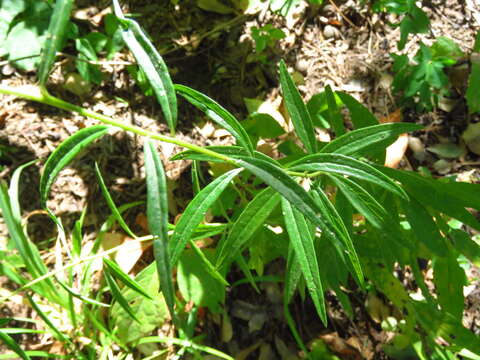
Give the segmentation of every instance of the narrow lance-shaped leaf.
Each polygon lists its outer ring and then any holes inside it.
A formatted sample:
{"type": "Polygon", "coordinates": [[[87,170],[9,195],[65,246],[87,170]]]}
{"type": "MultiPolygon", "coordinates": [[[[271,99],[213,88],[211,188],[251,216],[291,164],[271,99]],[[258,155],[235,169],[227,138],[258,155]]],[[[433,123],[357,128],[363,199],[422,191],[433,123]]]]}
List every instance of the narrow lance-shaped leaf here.
{"type": "Polygon", "coordinates": [[[317,150],[316,138],[312,120],[306,106],[301,97],[300,94],[288,72],[287,68],[283,60],[280,63],[280,80],[286,106],[296,132],[299,138],[302,142],[309,153],[315,153],[317,150]]]}
{"type": "Polygon", "coordinates": [[[175,298],[171,270],[170,258],[168,252],[168,213],[167,190],[165,175],[162,164],[153,144],[150,140],[146,139],[144,146],[146,175],[147,189],[147,213],[148,223],[151,234],[155,237],[153,242],[154,254],[160,281],[160,285],[172,318],[175,322],[174,304],[175,298]]]}
{"type": "Polygon", "coordinates": [[[148,299],[152,299],[150,295],[148,295],[146,291],[142,288],[140,284],[133,279],[121,269],[119,265],[112,261],[104,257],[103,261],[106,266],[111,274],[112,275],[119,280],[126,286],[130,288],[148,299]]]}
{"type": "Polygon", "coordinates": [[[110,128],[109,126],[101,125],[97,125],[80,130],[60,144],[50,156],[45,164],[43,173],[40,182],[40,190],[41,204],[45,209],[48,195],[51,186],[61,170],[70,163],[70,161],[92,142],[96,139],[106,134],[110,128]]]}
{"type": "Polygon", "coordinates": [[[377,119],[365,106],[360,103],[352,96],[344,92],[337,91],[335,92],[348,109],[350,113],[351,120],[354,125],[355,129],[358,129],[370,126],[378,125],[379,123],[377,119]]]}
{"type": "Polygon", "coordinates": [[[0,340],[10,349],[15,352],[18,356],[24,360],[29,360],[31,359],[23,349],[16,343],[14,339],[0,329],[0,340]]]}
{"type": "Polygon", "coordinates": [[[242,166],[253,173],[278,192],[289,201],[313,223],[334,238],[335,235],[331,227],[326,224],[323,219],[319,216],[320,210],[316,204],[307,192],[291,177],[287,174],[279,167],[269,162],[263,160],[251,158],[243,158],[237,161],[239,166],[242,166]]]}
{"type": "Polygon", "coordinates": [[[421,129],[421,125],[410,123],[390,123],[386,124],[383,124],[365,127],[347,133],[338,137],[323,147],[320,151],[322,153],[336,153],[346,155],[365,155],[379,150],[383,150],[395,141],[400,134],[421,129]]]}
{"type": "Polygon", "coordinates": [[[233,225],[224,241],[220,243],[216,262],[216,267],[221,268],[231,263],[238,255],[242,248],[260,226],[263,225],[273,209],[278,205],[280,198],[273,189],[269,187],[258,194],[255,197],[244,209],[233,225]]]}
{"type": "Polygon", "coordinates": [[[343,122],[343,118],[337,105],[334,94],[329,84],[325,89],[325,93],[328,106],[328,111],[330,122],[335,133],[337,137],[342,135],[346,132],[345,127],[343,122]]]}
{"type": "Polygon", "coordinates": [[[128,303],[128,302],[122,294],[120,289],[108,270],[107,270],[105,271],[104,272],[104,276],[108,286],[110,289],[113,299],[124,309],[126,313],[136,321],[140,323],[140,321],[135,314],[128,303]]]}
{"type": "Polygon", "coordinates": [[[172,265],[176,264],[181,253],[184,249],[186,245],[191,238],[194,231],[204,217],[206,212],[210,207],[218,198],[234,177],[238,175],[243,169],[235,169],[218,177],[203,189],[194,197],[185,210],[175,228],[170,244],[172,252],[171,255],[171,261],[172,265]]]}
{"type": "Polygon", "coordinates": [[[246,131],[237,119],[228,111],[212,99],[198,91],[183,85],[175,84],[175,90],[193,105],[202,111],[211,119],[231,133],[242,147],[244,147],[250,155],[253,155],[254,149],[249,137],[246,131]]]}
{"type": "Polygon", "coordinates": [[[56,0],[54,10],[50,21],[48,31],[47,30],[45,45],[41,55],[41,61],[39,67],[38,74],[39,82],[42,87],[45,86],[52,65],[55,59],[56,54],[60,49],[60,47],[70,15],[73,2],[73,0],[56,0]]]}
{"type": "Polygon", "coordinates": [[[345,155],[339,154],[314,154],[312,155],[308,155],[297,161],[290,164],[290,169],[297,171],[320,171],[328,173],[340,174],[363,180],[377,185],[405,199],[409,199],[404,190],[390,178],[372,166],[366,163],[345,155]]]}
{"type": "Polygon", "coordinates": [[[122,37],[147,77],[161,107],[167,123],[169,126],[172,134],[174,134],[177,121],[177,99],[167,67],[163,59],[136,21],[124,17],[120,6],[118,0],[113,0],[113,5],[115,14],[125,28],[122,32],[122,37]]]}
{"type": "Polygon", "coordinates": [[[300,264],[296,256],[292,243],[290,241],[288,249],[286,269],[285,273],[284,290],[284,304],[288,305],[292,299],[302,274],[300,267],[300,264]]]}
{"type": "Polygon", "coordinates": [[[339,188],[354,207],[369,221],[377,228],[381,228],[387,216],[387,213],[383,206],[369,193],[361,186],[345,177],[336,175],[328,175],[339,188]]]}
{"type": "MultiPolygon", "coordinates": [[[[178,160],[193,160],[213,162],[223,162],[223,160],[191,150],[186,150],[176,154],[169,159],[173,161],[178,160]]],[[[249,156],[249,153],[243,148],[239,146],[205,146],[204,148],[208,150],[216,152],[220,154],[235,158],[249,156]]],[[[276,160],[271,158],[267,155],[258,151],[254,151],[254,157],[278,164],[276,160]]]]}
{"type": "Polygon", "coordinates": [[[314,243],[307,223],[303,215],[284,198],[282,198],[282,208],[286,226],[289,237],[299,263],[306,282],[307,287],[309,291],[317,311],[323,323],[326,325],[327,322],[325,305],[322,286],[314,243]]]}
{"type": "Polygon", "coordinates": [[[97,163],[95,163],[95,173],[103,195],[106,201],[108,206],[112,212],[113,215],[119,224],[126,233],[131,237],[136,238],[136,236],[131,230],[124,220],[120,213],[109,192],[106,186],[97,163]]]}
{"type": "Polygon", "coordinates": [[[341,217],[322,189],[318,187],[316,190],[312,190],[311,193],[320,209],[320,211],[326,221],[334,227],[337,238],[330,238],[331,243],[342,257],[346,254],[350,263],[352,272],[361,287],[364,285],[364,277],[358,256],[354,247],[353,242],[341,217]]]}

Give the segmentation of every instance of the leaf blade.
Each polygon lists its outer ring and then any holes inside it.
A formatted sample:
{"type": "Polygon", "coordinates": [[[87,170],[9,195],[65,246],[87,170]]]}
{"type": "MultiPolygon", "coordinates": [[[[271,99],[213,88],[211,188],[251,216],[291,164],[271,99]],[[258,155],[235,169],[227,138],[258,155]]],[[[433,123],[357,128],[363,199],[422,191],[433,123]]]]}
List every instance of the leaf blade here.
{"type": "Polygon", "coordinates": [[[161,106],[164,116],[172,134],[174,134],[177,121],[177,100],[172,81],[165,63],[163,59],[136,21],[125,18],[119,5],[118,0],[113,0],[114,13],[121,22],[128,27],[122,31],[122,37],[136,59],[139,65],[145,73],[155,94],[158,101],[161,106]]]}
{"type": "Polygon", "coordinates": [[[46,84],[50,70],[56,56],[56,52],[60,50],[60,46],[70,15],[73,3],[73,0],[56,0],[54,10],[48,28],[44,49],[42,49],[41,61],[39,67],[38,74],[39,82],[42,87],[46,84]]]}
{"type": "Polygon", "coordinates": [[[383,124],[365,127],[346,133],[336,138],[323,147],[320,151],[322,153],[337,153],[345,155],[366,155],[377,150],[384,150],[386,147],[394,142],[400,134],[421,129],[421,125],[410,123],[389,123],[387,124],[383,124]]]}
{"type": "Polygon", "coordinates": [[[290,116],[296,132],[299,138],[302,142],[309,153],[315,153],[317,150],[316,138],[312,120],[305,104],[302,99],[298,90],[289,74],[283,59],[280,63],[280,78],[281,86],[288,112],[290,116]]]}
{"type": "Polygon", "coordinates": [[[145,163],[147,187],[147,214],[148,224],[151,234],[155,236],[153,243],[154,249],[154,255],[161,288],[171,315],[172,319],[176,320],[174,309],[175,298],[173,282],[171,276],[171,267],[170,258],[168,254],[168,214],[167,189],[165,175],[161,161],[152,142],[147,138],[144,145],[145,163]]]}
{"type": "Polygon", "coordinates": [[[203,218],[205,213],[217,199],[232,180],[236,176],[243,170],[241,169],[234,169],[218,177],[198,193],[190,202],[177,223],[170,242],[172,251],[171,260],[172,265],[176,264],[179,258],[181,253],[190,239],[194,230],[200,223],[203,218]]]}
{"type": "Polygon", "coordinates": [[[48,158],[45,164],[43,173],[40,180],[40,200],[43,208],[47,208],[46,204],[49,191],[51,186],[61,170],[71,162],[76,155],[92,142],[96,139],[106,134],[111,127],[104,125],[96,125],[91,127],[85,128],[80,130],[60,144],[48,158]]]}
{"type": "Polygon", "coordinates": [[[316,309],[323,323],[326,325],[327,321],[325,304],[316,253],[312,237],[307,223],[303,215],[296,209],[292,207],[291,203],[282,197],[282,209],[288,234],[295,253],[295,257],[298,261],[305,280],[316,309]]]}
{"type": "Polygon", "coordinates": [[[246,131],[240,123],[231,113],[216,102],[204,94],[186,86],[185,85],[175,84],[175,90],[193,105],[202,111],[211,119],[231,133],[242,147],[243,146],[251,156],[254,154],[254,148],[246,131]]]}

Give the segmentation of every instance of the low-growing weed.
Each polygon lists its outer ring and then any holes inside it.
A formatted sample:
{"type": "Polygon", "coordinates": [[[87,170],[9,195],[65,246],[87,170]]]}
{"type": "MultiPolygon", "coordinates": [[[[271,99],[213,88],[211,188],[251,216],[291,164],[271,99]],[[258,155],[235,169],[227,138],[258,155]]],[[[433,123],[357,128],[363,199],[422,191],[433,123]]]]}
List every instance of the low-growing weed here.
{"type": "MultiPolygon", "coordinates": [[[[257,151],[256,140],[264,134],[251,124],[247,128],[257,131],[253,135],[226,109],[209,97],[187,86],[172,83],[166,65],[138,24],[122,14],[118,1],[114,0],[114,10],[122,30],[121,35],[150,83],[173,134],[176,122],[178,95],[202,111],[219,126],[227,130],[237,142],[232,146],[198,146],[171,136],[154,133],[66,102],[49,94],[47,90],[47,79],[69,15],[69,0],[60,0],[56,3],[39,69],[39,90],[29,91],[1,86],[0,92],[53,106],[98,120],[101,124],[82,129],[60,144],[46,161],[40,183],[41,204],[57,227],[58,235],[55,247],[55,268],[51,269],[44,263],[37,247],[26,233],[18,197],[18,187],[24,165],[14,172],[9,186],[2,180],[0,188],[0,207],[9,232],[9,250],[1,252],[1,272],[20,286],[17,294],[24,291],[44,330],[64,347],[61,355],[22,349],[9,334],[26,330],[5,328],[11,319],[0,319],[0,339],[20,357],[49,356],[80,359],[131,358],[141,353],[150,358],[169,351],[179,358],[188,352],[198,359],[204,352],[227,360],[234,357],[202,344],[205,337],[197,332],[197,312],[202,306],[221,316],[224,311],[228,274],[237,266],[256,290],[255,277],[263,275],[264,266],[277,259],[283,259],[284,269],[274,280],[282,282],[284,318],[300,348],[309,353],[289,307],[297,291],[309,294],[321,323],[329,325],[324,292],[333,291],[347,314],[354,320],[354,309],[348,291],[367,292],[371,309],[380,292],[387,298],[385,311],[369,314],[396,336],[385,349],[394,359],[403,354],[425,359],[453,359],[458,354],[467,357],[480,353],[480,339],[462,324],[466,260],[479,265],[480,248],[465,229],[480,230],[480,223],[472,212],[480,209],[480,188],[476,185],[458,182],[451,178],[439,180],[412,172],[383,167],[384,151],[400,134],[423,129],[419,125],[408,123],[381,124],[366,108],[346,93],[332,91],[328,86],[318,98],[324,109],[305,105],[283,62],[279,66],[281,88],[297,145],[288,147],[288,156],[274,158],[257,151]],[[96,236],[93,246],[83,247],[85,211],[70,232],[66,231],[60,219],[47,207],[50,189],[60,171],[94,141],[118,129],[142,136],[144,140],[146,202],[149,236],[138,237],[123,218],[124,210],[142,203],[115,205],[97,165],[95,171],[99,185],[112,214],[96,236]],[[169,215],[167,183],[155,140],[183,146],[186,150],[169,160],[191,160],[195,194],[175,225],[169,215]],[[115,223],[137,243],[152,242],[155,260],[133,278],[108,256],[122,249],[122,245],[100,252],[100,244],[115,223]],[[336,139],[322,144],[316,137],[316,119],[323,111],[336,139]],[[210,182],[204,181],[198,162],[223,165],[210,182]],[[420,291],[412,293],[395,274],[404,271],[412,273],[420,291]],[[214,223],[206,222],[206,212],[220,201],[229,206],[218,211],[214,223]],[[174,326],[173,336],[150,336],[165,323],[174,326]],[[434,294],[427,285],[423,262],[433,269],[434,294]],[[348,109],[353,129],[346,128],[341,109],[348,109]],[[197,239],[214,239],[210,247],[200,247],[197,239]],[[167,349],[145,344],[170,344],[167,349]],[[228,202],[222,196],[228,192],[233,201],[228,202]],[[183,311],[188,302],[191,312],[183,311]]],[[[263,121],[258,115],[249,121],[263,121]]],[[[317,353],[326,353],[318,346],[317,353]]]]}

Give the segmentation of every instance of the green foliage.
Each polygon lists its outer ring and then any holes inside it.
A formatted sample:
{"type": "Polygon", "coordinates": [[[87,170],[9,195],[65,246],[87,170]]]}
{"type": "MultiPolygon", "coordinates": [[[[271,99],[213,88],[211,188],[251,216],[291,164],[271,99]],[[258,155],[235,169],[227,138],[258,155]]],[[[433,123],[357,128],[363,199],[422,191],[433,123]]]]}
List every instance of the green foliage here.
{"type": "MultiPolygon", "coordinates": [[[[228,360],[230,356],[200,344],[194,336],[197,309],[204,306],[221,313],[227,292],[225,276],[236,264],[244,274],[247,282],[254,283],[256,274],[262,276],[265,266],[279,257],[286,261],[283,282],[284,315],[295,339],[305,351],[301,336],[290,313],[289,305],[297,291],[311,298],[321,321],[326,325],[328,320],[323,292],[333,290],[347,313],[354,320],[354,312],[346,291],[356,282],[356,291],[369,290],[369,294],[382,293],[394,309],[382,320],[382,326],[396,334],[391,343],[392,351],[412,353],[422,358],[434,358],[439,354],[479,353],[479,338],[462,325],[463,290],[466,280],[463,264],[467,258],[475,264],[480,261],[480,247],[461,226],[452,226],[451,218],[480,231],[480,223],[469,210],[480,210],[480,191],[478,186],[384,167],[380,156],[399,134],[420,129],[418,125],[402,123],[380,125],[375,117],[352,97],[328,87],[306,105],[282,61],[279,74],[284,101],[294,127],[290,142],[281,144],[286,157],[274,158],[256,151],[254,144],[258,137],[275,138],[283,133],[273,117],[252,116],[242,123],[213,99],[184,85],[173,85],[162,59],[138,24],[121,13],[118,2],[114,1],[116,16],[123,38],[136,57],[142,71],[160,102],[168,123],[173,131],[176,120],[176,91],[231,134],[237,145],[204,147],[145,130],[65,102],[44,92],[32,94],[0,87],[0,91],[80,113],[105,123],[82,129],[59,145],[46,161],[40,183],[41,206],[48,211],[57,226],[58,236],[56,255],[58,261],[55,271],[49,272],[36,245],[30,240],[23,224],[18,194],[21,167],[13,174],[9,190],[3,181],[0,186],[0,207],[9,231],[9,250],[0,252],[0,272],[36,294],[28,299],[48,330],[76,359],[106,358],[113,347],[127,355],[149,343],[168,343],[181,347],[177,354],[206,352],[228,360]],[[127,234],[135,235],[122,217],[123,211],[136,203],[116,207],[96,165],[97,180],[112,214],[102,227],[92,249],[82,248],[85,211],[75,225],[71,235],[64,229],[60,220],[47,206],[49,191],[59,173],[91,143],[107,133],[113,126],[144,137],[147,218],[150,235],[129,241],[152,241],[154,260],[133,279],[106,255],[119,250],[98,251],[102,238],[116,221],[127,234]],[[190,159],[207,162],[211,172],[208,184],[198,164],[193,167],[194,195],[176,225],[169,224],[168,190],[163,166],[153,140],[179,145],[188,149],[169,160],[190,159]],[[56,304],[51,311],[70,322],[68,330],[58,327],[38,304],[39,299],[56,304]],[[413,295],[393,273],[408,268],[422,293],[413,295]],[[180,338],[147,336],[170,317],[180,338]],[[417,262],[424,258],[432,264],[435,293],[430,292],[417,262]],[[320,144],[315,136],[316,126],[324,126],[333,129],[336,138],[328,144],[320,144]],[[206,213],[223,200],[231,207],[216,211],[215,224],[206,223],[206,213]],[[94,261],[103,258],[100,284],[93,287],[94,261]],[[194,241],[207,238],[213,239],[212,247],[204,248],[194,241]],[[348,110],[354,130],[347,128],[342,107],[348,110]],[[88,344],[80,347],[72,343],[79,337],[89,339],[88,344]],[[189,315],[182,311],[187,303],[195,307],[189,315]],[[448,339],[448,345],[438,345],[437,337],[448,339]],[[262,129],[255,121],[265,121],[270,124],[262,129]]],[[[442,38],[430,47],[422,46],[412,66],[407,57],[397,56],[394,66],[407,74],[405,83],[396,78],[396,86],[408,96],[419,96],[420,104],[433,106],[445,85],[442,68],[452,65],[462,54],[451,40],[442,38]]],[[[419,32],[425,25],[419,8],[411,1],[382,1],[383,6],[404,16],[401,33],[419,32]]],[[[98,32],[76,38],[77,49],[85,59],[94,60],[98,53],[109,48],[109,39],[98,32]]],[[[44,56],[40,78],[45,82],[51,63],[52,50],[60,45],[52,43],[44,56]]],[[[0,338],[22,358],[29,357],[4,330],[0,330],[0,338]]],[[[311,358],[333,358],[318,341],[312,350],[311,358]]],[[[108,35],[118,34],[114,24],[108,24],[108,35]]],[[[50,32],[61,33],[61,26],[50,25],[50,32]]],[[[96,72],[85,66],[84,77],[96,72]]]]}
{"type": "Polygon", "coordinates": [[[268,63],[267,57],[266,50],[274,47],[278,40],[285,38],[285,33],[281,29],[275,28],[272,24],[268,24],[259,28],[255,26],[251,28],[252,37],[255,42],[255,49],[256,55],[259,61],[263,63],[268,63]]]}
{"type": "Polygon", "coordinates": [[[400,28],[401,36],[398,45],[399,51],[403,49],[408,39],[409,34],[427,33],[429,29],[430,22],[426,14],[422,9],[418,7],[415,0],[378,0],[374,5],[374,10],[381,11],[386,11],[403,16],[399,24],[394,24],[394,26],[399,26],[400,28]]]}
{"type": "Polygon", "coordinates": [[[402,93],[404,101],[408,104],[417,106],[421,110],[432,110],[438,103],[440,97],[448,94],[449,90],[449,80],[444,71],[445,67],[453,65],[463,54],[457,44],[448,38],[440,37],[436,41],[430,48],[422,43],[420,45],[420,49],[413,59],[414,65],[410,65],[410,58],[406,55],[401,55],[391,54],[394,60],[393,70],[396,74],[393,84],[394,91],[402,93]]]}

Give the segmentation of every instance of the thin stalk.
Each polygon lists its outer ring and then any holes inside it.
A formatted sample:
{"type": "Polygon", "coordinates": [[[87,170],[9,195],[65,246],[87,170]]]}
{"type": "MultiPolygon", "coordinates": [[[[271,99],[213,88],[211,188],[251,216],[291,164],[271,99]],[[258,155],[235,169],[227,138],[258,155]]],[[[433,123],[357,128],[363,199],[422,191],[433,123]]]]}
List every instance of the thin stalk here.
{"type": "Polygon", "coordinates": [[[168,143],[175,144],[194,151],[208,155],[229,163],[235,166],[239,166],[234,159],[194,144],[189,143],[175,138],[163,135],[146,130],[139,127],[127,124],[109,117],[64,101],[51,95],[44,89],[37,87],[31,87],[27,89],[23,89],[0,85],[0,93],[11,95],[52,106],[68,111],[77,113],[83,116],[98,120],[102,122],[122,129],[128,131],[157,140],[168,143]]]}

